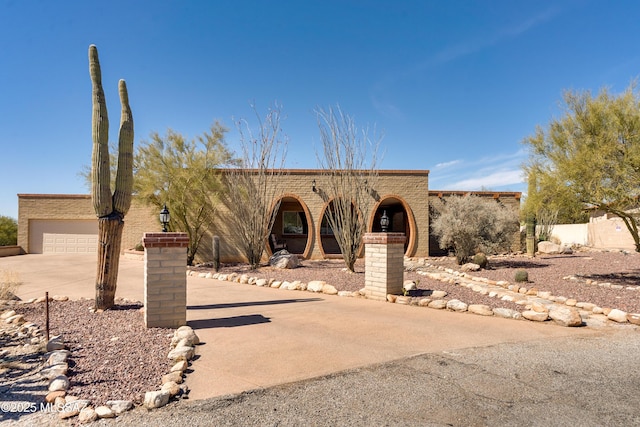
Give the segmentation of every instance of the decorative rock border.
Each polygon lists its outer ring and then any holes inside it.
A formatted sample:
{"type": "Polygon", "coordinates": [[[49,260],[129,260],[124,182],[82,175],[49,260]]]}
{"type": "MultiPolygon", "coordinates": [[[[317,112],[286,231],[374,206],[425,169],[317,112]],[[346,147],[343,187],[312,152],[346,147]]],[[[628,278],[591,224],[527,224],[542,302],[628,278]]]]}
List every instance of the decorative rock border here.
{"type": "MultiPolygon", "coordinates": [[[[60,419],[67,419],[77,416],[80,423],[87,423],[103,418],[113,418],[135,407],[133,402],[126,400],[114,400],[108,401],[103,405],[93,407],[90,400],[84,399],[68,394],[71,385],[67,375],[69,371],[69,365],[68,360],[71,356],[71,352],[64,343],[61,336],[53,336],[46,344],[45,362],[39,373],[42,379],[48,380],[47,393],[44,403],[50,405],[51,409],[57,413],[60,419]]],[[[171,341],[170,350],[167,357],[174,363],[170,369],[169,373],[163,376],[161,380],[162,386],[160,390],[149,391],[145,393],[143,406],[149,409],[157,408],[165,405],[173,398],[188,398],[189,388],[182,382],[190,361],[195,355],[195,346],[200,343],[199,338],[190,326],[182,326],[175,331],[171,341]]],[[[39,326],[34,323],[27,323],[23,315],[17,314],[13,309],[9,309],[0,314],[0,321],[22,327],[18,333],[20,338],[30,338],[32,345],[43,341],[43,333],[39,326]]],[[[48,297],[50,301],[66,301],[70,299],[65,296],[48,297]]],[[[46,297],[42,297],[24,302],[24,304],[45,302],[46,297]]]]}
{"type": "MultiPolygon", "coordinates": [[[[463,286],[481,294],[511,302],[524,307],[522,312],[506,308],[495,308],[482,304],[468,304],[455,299],[446,300],[447,292],[434,290],[429,298],[424,298],[388,294],[386,302],[462,312],[468,312],[473,314],[539,322],[551,320],[562,326],[573,327],[585,325],[593,327],[603,326],[609,321],[616,323],[640,325],[640,313],[627,313],[619,309],[603,308],[587,302],[580,302],[560,296],[553,296],[550,292],[540,291],[535,287],[529,288],[504,281],[495,281],[427,263],[425,259],[417,259],[405,258],[405,271],[414,271],[418,274],[440,281],[455,285],[463,286]]],[[[311,281],[307,283],[282,281],[273,278],[267,279],[254,277],[247,274],[229,273],[199,272],[187,269],[187,275],[197,277],[286,290],[298,290],[346,297],[367,298],[363,289],[354,292],[339,291],[333,286],[321,280],[311,281]]],[[[415,283],[406,281],[403,289],[411,289],[415,283]]],[[[613,285],[600,284],[600,286],[613,287],[613,285]]]]}

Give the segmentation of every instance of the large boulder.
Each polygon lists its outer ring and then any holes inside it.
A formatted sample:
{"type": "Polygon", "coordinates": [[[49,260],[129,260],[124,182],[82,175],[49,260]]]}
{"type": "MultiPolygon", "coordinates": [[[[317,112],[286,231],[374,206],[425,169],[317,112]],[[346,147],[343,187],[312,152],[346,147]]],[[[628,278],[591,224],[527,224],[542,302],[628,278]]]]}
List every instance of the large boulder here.
{"type": "Polygon", "coordinates": [[[539,252],[543,254],[558,254],[562,253],[563,248],[559,245],[549,241],[542,241],[538,243],[538,252],[539,252]]]}
{"type": "Polygon", "coordinates": [[[286,250],[282,250],[273,254],[269,259],[269,265],[273,267],[287,269],[291,269],[295,268],[299,266],[299,261],[297,255],[291,254],[286,250]]]}

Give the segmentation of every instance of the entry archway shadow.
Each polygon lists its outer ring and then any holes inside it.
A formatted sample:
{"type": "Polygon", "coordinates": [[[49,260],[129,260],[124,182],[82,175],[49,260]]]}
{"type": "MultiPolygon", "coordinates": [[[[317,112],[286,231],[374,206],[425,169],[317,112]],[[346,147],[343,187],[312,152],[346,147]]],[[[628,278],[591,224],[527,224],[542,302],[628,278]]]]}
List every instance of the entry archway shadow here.
{"type": "Polygon", "coordinates": [[[187,306],[187,310],[203,310],[216,309],[233,308],[255,306],[271,305],[286,304],[295,303],[314,302],[323,301],[323,298],[306,298],[304,299],[287,299],[281,300],[259,301],[243,302],[220,304],[195,305],[187,306]]]}
{"type": "Polygon", "coordinates": [[[224,318],[210,319],[196,320],[188,321],[187,324],[194,330],[200,329],[219,328],[223,328],[253,325],[267,323],[271,323],[271,319],[258,314],[254,315],[243,315],[224,318]]]}

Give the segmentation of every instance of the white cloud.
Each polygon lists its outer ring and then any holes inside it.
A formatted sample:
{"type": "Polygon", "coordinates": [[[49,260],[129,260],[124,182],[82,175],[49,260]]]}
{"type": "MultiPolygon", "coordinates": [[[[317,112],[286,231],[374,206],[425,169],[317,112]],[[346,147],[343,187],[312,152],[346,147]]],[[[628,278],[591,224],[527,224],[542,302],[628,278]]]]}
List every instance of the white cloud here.
{"type": "Polygon", "coordinates": [[[524,175],[522,169],[518,169],[514,170],[506,170],[494,172],[488,175],[483,175],[473,176],[451,184],[451,188],[446,188],[453,190],[478,190],[481,188],[492,188],[510,186],[519,185],[524,183],[524,175]]]}
{"type": "Polygon", "coordinates": [[[450,161],[436,164],[434,168],[435,169],[440,169],[447,168],[453,166],[462,162],[463,161],[458,159],[456,160],[450,161]]]}
{"type": "Polygon", "coordinates": [[[511,191],[521,191],[525,180],[521,165],[527,154],[525,150],[521,149],[512,153],[501,153],[475,160],[458,159],[436,164],[429,178],[431,189],[444,190],[459,190],[476,191],[484,188],[494,190],[505,187],[511,191]]]}

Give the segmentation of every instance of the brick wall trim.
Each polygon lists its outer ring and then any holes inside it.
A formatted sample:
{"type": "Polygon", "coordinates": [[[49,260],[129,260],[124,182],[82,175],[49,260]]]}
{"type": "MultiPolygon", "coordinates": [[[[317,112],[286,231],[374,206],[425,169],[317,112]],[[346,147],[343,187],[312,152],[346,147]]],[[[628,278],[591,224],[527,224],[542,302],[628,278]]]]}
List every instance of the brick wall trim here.
{"type": "Polygon", "coordinates": [[[365,233],[363,240],[364,244],[404,244],[406,239],[405,233],[365,233]]]}
{"type": "Polygon", "coordinates": [[[176,247],[180,248],[184,247],[188,247],[189,241],[187,233],[177,232],[146,232],[143,237],[143,244],[145,248],[156,248],[160,247],[165,248],[172,247],[176,247]]]}

